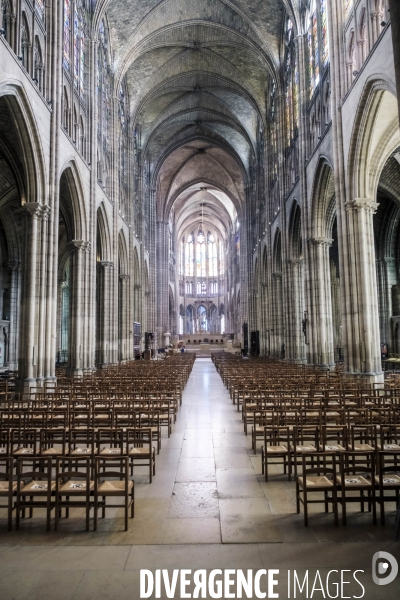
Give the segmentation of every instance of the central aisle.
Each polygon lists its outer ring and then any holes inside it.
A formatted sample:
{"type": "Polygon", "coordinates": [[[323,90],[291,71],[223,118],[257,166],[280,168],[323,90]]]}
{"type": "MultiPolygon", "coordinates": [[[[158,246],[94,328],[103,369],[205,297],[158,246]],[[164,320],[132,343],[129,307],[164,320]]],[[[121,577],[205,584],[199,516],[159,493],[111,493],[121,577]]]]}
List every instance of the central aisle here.
{"type": "Polygon", "coordinates": [[[260,473],[260,459],[253,456],[251,449],[251,438],[244,435],[241,417],[232,403],[228,393],[211,360],[201,358],[196,360],[183,396],[183,402],[172,438],[164,444],[162,452],[171,465],[176,458],[176,475],[162,539],[162,544],[179,543],[238,543],[282,541],[274,522],[264,494],[263,485],[258,481],[256,471],[260,473]],[[174,456],[173,448],[180,449],[174,456]]]}

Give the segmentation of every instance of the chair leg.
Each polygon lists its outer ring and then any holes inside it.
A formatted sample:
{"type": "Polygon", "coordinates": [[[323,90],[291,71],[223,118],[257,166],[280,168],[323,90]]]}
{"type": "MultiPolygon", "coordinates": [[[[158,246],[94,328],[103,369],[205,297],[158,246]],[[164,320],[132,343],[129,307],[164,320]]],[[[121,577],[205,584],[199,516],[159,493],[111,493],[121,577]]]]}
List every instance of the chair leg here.
{"type": "Polygon", "coordinates": [[[57,493],[56,492],[56,496],[55,513],[55,531],[59,530],[58,529],[60,513],[59,504],[59,497],[57,493]]]}
{"type": "Polygon", "coordinates": [[[16,528],[17,532],[19,530],[20,520],[20,505],[19,500],[17,500],[16,505],[16,528]]]}
{"type": "Polygon", "coordinates": [[[376,496],[374,491],[371,495],[372,506],[373,518],[373,524],[375,525],[377,524],[376,505],[376,496]]]}
{"type": "Polygon", "coordinates": [[[128,493],[127,491],[125,498],[125,531],[129,530],[128,529],[128,502],[129,498],[128,493]]]}
{"type": "Polygon", "coordinates": [[[8,531],[11,531],[12,529],[12,513],[13,505],[12,507],[13,501],[13,497],[11,496],[9,497],[8,510],[8,531]]]}
{"type": "Polygon", "coordinates": [[[304,523],[307,528],[308,525],[308,511],[307,494],[305,488],[303,491],[303,499],[304,517],[304,523]]]}
{"type": "Polygon", "coordinates": [[[345,494],[344,489],[342,492],[341,502],[342,508],[342,521],[343,525],[346,525],[347,523],[346,503],[345,494]]]}

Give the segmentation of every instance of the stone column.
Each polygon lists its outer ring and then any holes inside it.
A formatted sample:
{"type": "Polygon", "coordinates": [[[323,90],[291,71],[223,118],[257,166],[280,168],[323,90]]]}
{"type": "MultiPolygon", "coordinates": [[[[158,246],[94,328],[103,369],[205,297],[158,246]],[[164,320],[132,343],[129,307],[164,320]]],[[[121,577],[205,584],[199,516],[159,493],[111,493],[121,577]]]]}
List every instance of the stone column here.
{"type": "Polygon", "coordinates": [[[83,359],[84,351],[84,343],[83,343],[85,323],[83,288],[84,284],[84,257],[89,245],[88,242],[81,240],[73,240],[70,245],[73,253],[71,259],[71,285],[70,308],[68,365],[67,372],[69,377],[77,377],[82,376],[84,363],[83,359]]]}
{"type": "Polygon", "coordinates": [[[273,291],[271,300],[272,302],[272,315],[273,313],[272,325],[270,331],[270,343],[271,355],[276,358],[280,358],[282,354],[283,334],[283,305],[282,282],[282,272],[274,272],[272,275],[273,291]]]}
{"type": "Polygon", "coordinates": [[[14,261],[7,264],[11,271],[10,284],[10,323],[9,346],[9,366],[10,370],[17,370],[18,366],[18,351],[19,329],[20,302],[21,296],[20,275],[21,267],[20,262],[14,261]]]}
{"type": "Polygon", "coordinates": [[[373,221],[373,214],[377,211],[378,203],[365,198],[359,198],[345,203],[348,237],[347,243],[349,259],[348,264],[350,269],[349,286],[343,304],[343,316],[347,323],[347,338],[345,342],[344,352],[347,370],[354,373],[364,375],[371,381],[380,381],[383,377],[382,373],[380,353],[379,318],[376,273],[373,221]]]}
{"type": "MultiPolygon", "coordinates": [[[[36,377],[38,386],[42,386],[45,377],[49,380],[52,371],[46,373],[46,355],[49,350],[46,343],[46,332],[51,327],[52,315],[48,305],[48,298],[50,294],[48,272],[49,274],[48,262],[49,258],[48,254],[49,222],[49,218],[51,211],[50,206],[42,206],[40,217],[40,229],[38,249],[40,253],[40,268],[38,271],[37,292],[38,300],[38,342],[37,340],[38,349],[37,370],[36,377]]],[[[53,356],[53,365],[55,361],[55,356],[53,356]]]]}
{"type": "Polygon", "coordinates": [[[25,235],[24,244],[25,252],[23,272],[23,282],[21,298],[21,308],[20,313],[22,321],[20,327],[20,337],[18,365],[18,379],[16,385],[16,392],[29,392],[29,388],[36,385],[37,343],[36,343],[37,305],[37,273],[39,260],[38,259],[38,222],[41,216],[42,205],[36,202],[33,202],[23,205],[26,212],[25,235]]]}
{"type": "Polygon", "coordinates": [[[119,275],[121,290],[121,294],[119,310],[121,311],[120,319],[119,344],[120,342],[119,359],[121,361],[126,361],[131,357],[129,332],[133,327],[133,322],[131,327],[129,321],[129,286],[130,276],[126,274],[121,274],[119,275]]]}
{"type": "Polygon", "coordinates": [[[108,365],[112,363],[113,349],[112,327],[110,307],[113,279],[113,271],[114,263],[109,261],[100,261],[100,284],[99,288],[100,296],[97,303],[97,308],[99,312],[99,326],[98,337],[97,362],[100,367],[108,365]]]}
{"type": "Polygon", "coordinates": [[[398,0],[389,0],[390,14],[392,33],[393,47],[395,68],[397,91],[397,96],[399,107],[399,122],[400,120],[400,4],[398,0]]]}
{"type": "Polygon", "coordinates": [[[169,332],[169,291],[168,287],[169,271],[169,225],[167,221],[157,221],[157,293],[158,297],[157,306],[157,311],[158,337],[157,341],[158,347],[163,347],[164,343],[163,333],[167,327],[169,332]]]}
{"type": "Polygon", "coordinates": [[[310,343],[308,350],[309,354],[308,363],[329,366],[334,365],[334,354],[331,297],[330,274],[329,248],[332,244],[332,240],[324,237],[314,237],[309,239],[309,247],[310,269],[311,278],[310,295],[311,304],[308,311],[308,331],[310,343]]]}
{"type": "Polygon", "coordinates": [[[302,331],[303,300],[302,287],[302,259],[286,259],[287,273],[287,279],[289,290],[288,295],[290,302],[287,318],[288,330],[286,337],[287,342],[286,351],[286,358],[297,362],[305,360],[304,337],[302,331]]]}

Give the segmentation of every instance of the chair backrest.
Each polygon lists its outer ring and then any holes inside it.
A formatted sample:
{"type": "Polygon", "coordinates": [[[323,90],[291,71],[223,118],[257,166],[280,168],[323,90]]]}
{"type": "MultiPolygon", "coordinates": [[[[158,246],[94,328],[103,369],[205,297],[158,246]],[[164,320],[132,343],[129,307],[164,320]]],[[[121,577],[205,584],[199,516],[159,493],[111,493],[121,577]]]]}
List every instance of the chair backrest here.
{"type": "Polygon", "coordinates": [[[14,462],[13,458],[8,456],[9,457],[0,457],[0,481],[8,481],[10,485],[9,486],[9,491],[11,491],[12,485],[14,478],[15,473],[14,468],[14,462]]]}
{"type": "MultiPolygon", "coordinates": [[[[19,457],[17,460],[17,489],[19,493],[22,486],[32,481],[37,482],[37,491],[41,491],[47,489],[47,493],[51,495],[52,462],[51,458],[33,458],[19,457]],[[42,487],[45,482],[47,487],[42,487]]],[[[34,486],[31,491],[35,491],[34,486]]]]}
{"type": "Polygon", "coordinates": [[[102,457],[95,457],[95,491],[97,491],[100,482],[109,479],[117,479],[125,481],[125,492],[127,492],[129,480],[129,465],[127,455],[122,457],[113,457],[112,461],[109,459],[102,457]],[[114,470],[119,468],[119,470],[114,470]]]}
{"type": "Polygon", "coordinates": [[[361,475],[369,478],[369,479],[373,488],[375,485],[374,481],[375,471],[375,452],[373,451],[366,452],[368,460],[362,462],[362,464],[357,460],[359,456],[357,452],[353,452],[350,450],[340,454],[340,470],[342,483],[345,477],[353,475],[361,475]]]}
{"type": "MultiPolygon", "coordinates": [[[[69,480],[82,479],[86,479],[87,488],[89,491],[89,486],[91,471],[91,459],[88,457],[58,457],[56,464],[56,480],[58,485],[69,480]]],[[[78,487],[73,489],[79,489],[78,487]]]]}

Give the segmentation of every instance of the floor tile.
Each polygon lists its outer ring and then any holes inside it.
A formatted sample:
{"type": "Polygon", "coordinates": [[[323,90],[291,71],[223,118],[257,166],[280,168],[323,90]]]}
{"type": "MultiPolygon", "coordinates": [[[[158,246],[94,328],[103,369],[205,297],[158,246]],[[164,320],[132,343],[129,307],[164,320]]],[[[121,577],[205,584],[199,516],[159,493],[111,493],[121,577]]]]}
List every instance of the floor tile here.
{"type": "Polygon", "coordinates": [[[176,483],[171,501],[168,518],[182,518],[205,517],[211,518],[219,516],[218,497],[216,483],[212,482],[192,482],[190,483],[176,483]]]}

